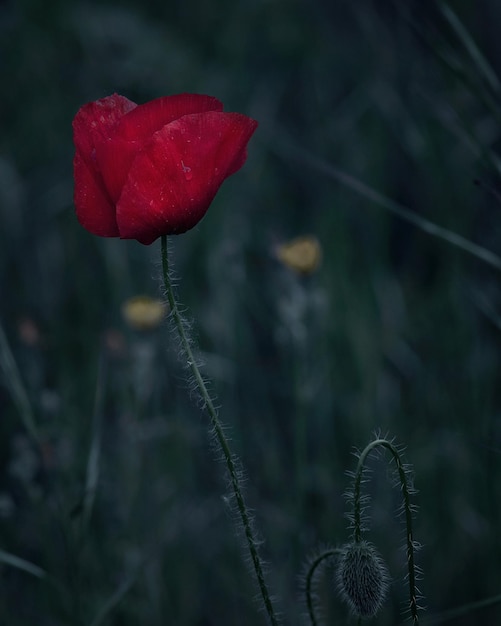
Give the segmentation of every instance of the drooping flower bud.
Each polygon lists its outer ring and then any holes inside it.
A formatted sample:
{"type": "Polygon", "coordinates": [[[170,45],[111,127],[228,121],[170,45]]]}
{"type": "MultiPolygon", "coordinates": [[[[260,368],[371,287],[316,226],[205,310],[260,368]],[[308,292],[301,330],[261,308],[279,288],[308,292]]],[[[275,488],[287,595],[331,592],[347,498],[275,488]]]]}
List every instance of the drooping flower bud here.
{"type": "Polygon", "coordinates": [[[386,565],[372,544],[363,540],[357,542],[353,541],[343,547],[343,551],[339,560],[336,575],[338,588],[344,601],[348,604],[354,615],[364,618],[373,617],[380,609],[384,601],[388,586],[389,577],[386,565]]]}

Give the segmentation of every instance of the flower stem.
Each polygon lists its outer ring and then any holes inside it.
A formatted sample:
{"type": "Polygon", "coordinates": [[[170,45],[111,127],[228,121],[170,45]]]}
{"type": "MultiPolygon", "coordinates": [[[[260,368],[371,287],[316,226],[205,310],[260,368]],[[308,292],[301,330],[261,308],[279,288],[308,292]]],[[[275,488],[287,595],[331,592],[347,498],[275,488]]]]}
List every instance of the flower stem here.
{"type": "Polygon", "coordinates": [[[275,614],[264,576],[263,567],[259,556],[250,518],[243,496],[234,455],[232,455],[219,418],[193,354],[188,336],[178,306],[170,279],[168,257],[167,238],[164,234],[161,238],[161,251],[164,286],[171,311],[171,315],[179,335],[184,353],[208,413],[218,443],[223,453],[244,531],[263,602],[272,626],[279,626],[275,614]]]}

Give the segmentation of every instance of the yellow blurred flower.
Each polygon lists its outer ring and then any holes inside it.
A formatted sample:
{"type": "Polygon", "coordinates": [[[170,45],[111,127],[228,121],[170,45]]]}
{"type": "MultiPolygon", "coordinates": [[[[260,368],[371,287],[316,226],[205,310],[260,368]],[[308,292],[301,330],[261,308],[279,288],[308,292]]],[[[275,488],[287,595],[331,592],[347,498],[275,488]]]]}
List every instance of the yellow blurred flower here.
{"type": "Polygon", "coordinates": [[[296,272],[303,274],[309,274],[314,272],[320,265],[322,256],[322,249],[320,243],[316,237],[311,235],[306,235],[294,239],[281,245],[276,248],[276,256],[282,264],[296,272]]]}
{"type": "Polygon", "coordinates": [[[122,314],[127,324],[133,329],[143,331],[152,330],[158,327],[167,314],[168,308],[167,304],[161,300],[152,298],[148,296],[139,295],[130,298],[125,301],[122,306],[122,314]]]}

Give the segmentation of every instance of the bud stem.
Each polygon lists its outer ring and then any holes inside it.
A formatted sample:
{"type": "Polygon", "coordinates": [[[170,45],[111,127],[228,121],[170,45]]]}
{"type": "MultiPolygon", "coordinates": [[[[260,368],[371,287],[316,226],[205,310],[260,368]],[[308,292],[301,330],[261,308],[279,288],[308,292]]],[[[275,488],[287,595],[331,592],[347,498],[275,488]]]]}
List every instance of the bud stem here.
{"type": "Polygon", "coordinates": [[[327,559],[331,559],[336,554],[340,554],[342,551],[338,548],[329,548],[314,557],[309,563],[308,569],[306,574],[304,590],[309,618],[312,626],[317,626],[318,624],[315,614],[315,603],[313,597],[313,593],[312,589],[315,577],[315,574],[318,567],[324,564],[327,559]]]}
{"type": "Polygon", "coordinates": [[[411,490],[409,486],[406,470],[403,464],[398,450],[389,440],[378,438],[369,443],[359,456],[358,464],[356,469],[354,483],[354,507],[353,512],[354,540],[360,543],[362,534],[361,514],[361,486],[364,464],[371,451],[378,447],[382,447],[389,450],[396,464],[404,500],[404,509],[406,525],[406,548],[408,568],[409,598],[409,604],[411,616],[414,624],[418,624],[418,612],[416,578],[416,571],[414,555],[414,546],[412,520],[412,509],[410,499],[410,494],[411,490]]]}

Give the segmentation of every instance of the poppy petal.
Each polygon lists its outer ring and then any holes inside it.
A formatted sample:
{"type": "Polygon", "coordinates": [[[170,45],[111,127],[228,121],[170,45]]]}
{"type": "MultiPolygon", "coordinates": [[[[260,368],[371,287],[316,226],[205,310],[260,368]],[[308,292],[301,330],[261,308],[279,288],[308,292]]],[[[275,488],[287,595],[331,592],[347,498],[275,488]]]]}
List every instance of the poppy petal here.
{"type": "Polygon", "coordinates": [[[83,227],[93,234],[106,237],[115,237],[119,236],[115,213],[115,207],[108,195],[98,172],[88,164],[87,160],[82,157],[81,152],[77,151],[73,160],[75,181],[74,194],[74,203],[78,220],[83,227]]]}
{"type": "Polygon", "coordinates": [[[96,146],[96,144],[108,138],[120,119],[127,113],[138,106],[135,103],[124,97],[117,94],[114,94],[96,101],[87,103],[80,108],[73,121],[73,136],[76,149],[81,151],[83,158],[90,158],[92,151],[96,146]]]}
{"type": "Polygon", "coordinates": [[[138,106],[122,117],[113,130],[108,140],[100,142],[96,147],[96,160],[103,177],[104,182],[113,201],[117,202],[124,186],[130,167],[137,153],[156,131],[160,130],[166,125],[185,115],[213,111],[221,111],[223,107],[222,103],[214,97],[195,94],[181,94],[159,98],[138,106]]]}
{"type": "Polygon", "coordinates": [[[138,105],[120,95],[114,94],[100,100],[86,104],[79,109],[73,121],[73,136],[76,149],[74,161],[74,200],[77,216],[81,224],[88,230],[94,234],[102,236],[118,236],[114,205],[104,184],[96,158],[96,146],[104,142],[118,122],[120,118],[138,105]]]}
{"type": "Polygon", "coordinates": [[[184,93],[177,95],[161,97],[138,106],[121,118],[112,135],[113,139],[122,139],[128,141],[139,141],[143,142],[151,137],[153,133],[161,129],[167,124],[176,120],[185,115],[223,110],[223,105],[217,98],[205,95],[184,93]]]}
{"type": "Polygon", "coordinates": [[[203,217],[223,181],[240,167],[245,159],[246,146],[258,123],[239,113],[211,112],[185,116],[167,125],[155,134],[134,160],[117,206],[117,221],[121,238],[133,238],[148,245],[161,235],[182,233],[191,228],[203,217]]]}

